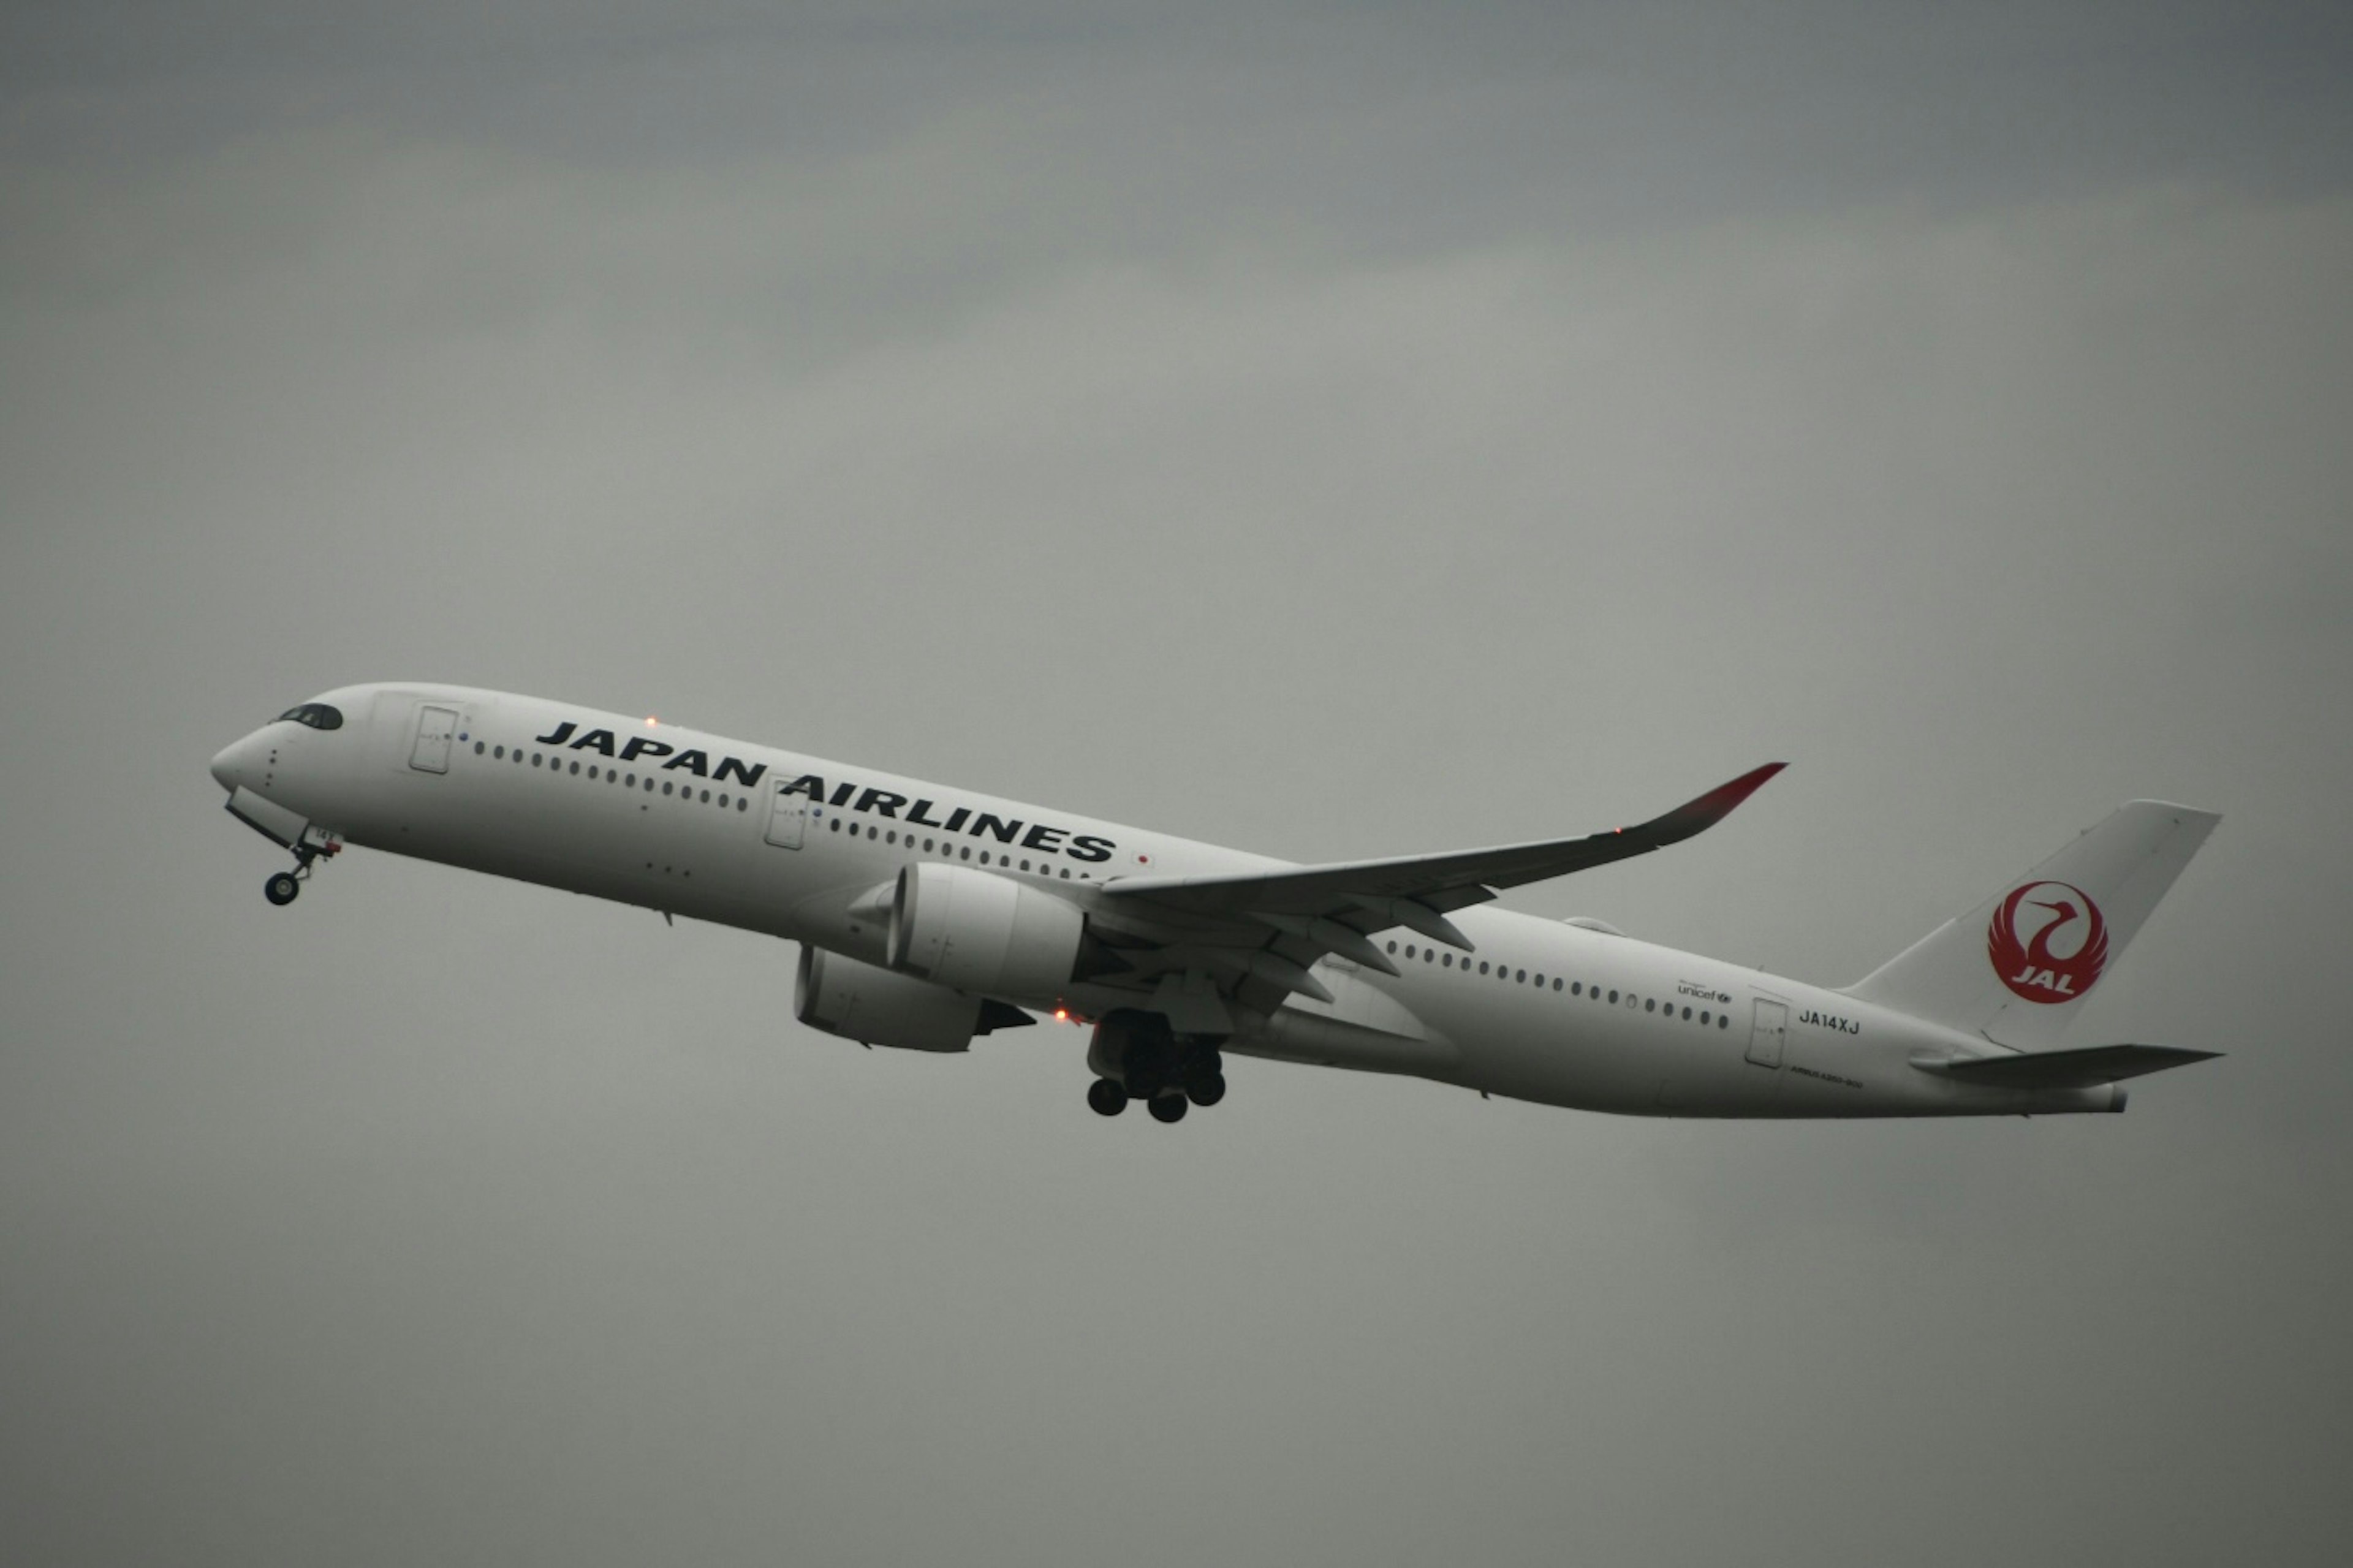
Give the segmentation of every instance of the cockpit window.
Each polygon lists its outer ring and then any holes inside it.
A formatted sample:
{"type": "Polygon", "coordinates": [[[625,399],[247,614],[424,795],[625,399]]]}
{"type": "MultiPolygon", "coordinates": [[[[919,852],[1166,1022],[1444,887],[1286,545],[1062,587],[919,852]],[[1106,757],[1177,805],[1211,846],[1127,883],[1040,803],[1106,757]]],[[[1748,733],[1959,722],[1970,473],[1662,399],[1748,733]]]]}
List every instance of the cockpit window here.
{"type": "Polygon", "coordinates": [[[339,710],[327,704],[312,702],[298,705],[280,716],[280,721],[294,721],[322,731],[331,731],[340,728],[344,721],[339,710]]]}

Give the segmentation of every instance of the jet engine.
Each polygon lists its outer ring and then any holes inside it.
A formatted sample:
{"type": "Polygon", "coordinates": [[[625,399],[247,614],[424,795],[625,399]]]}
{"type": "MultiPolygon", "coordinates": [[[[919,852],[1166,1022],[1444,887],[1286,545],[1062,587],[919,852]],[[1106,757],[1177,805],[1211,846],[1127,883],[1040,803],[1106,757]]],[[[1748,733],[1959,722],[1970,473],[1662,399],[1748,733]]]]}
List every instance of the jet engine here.
{"type": "Polygon", "coordinates": [[[795,1014],[798,1021],[818,1030],[870,1045],[939,1052],[965,1052],[975,1035],[1035,1021],[1018,1009],[997,1000],[959,994],[948,988],[804,944],[796,980],[795,1014]]]}
{"type": "Polygon", "coordinates": [[[907,866],[899,876],[890,911],[886,952],[891,968],[956,991],[1050,999],[1071,984],[1087,942],[1085,916],[1070,902],[1037,887],[974,868],[926,861],[907,866]]]}

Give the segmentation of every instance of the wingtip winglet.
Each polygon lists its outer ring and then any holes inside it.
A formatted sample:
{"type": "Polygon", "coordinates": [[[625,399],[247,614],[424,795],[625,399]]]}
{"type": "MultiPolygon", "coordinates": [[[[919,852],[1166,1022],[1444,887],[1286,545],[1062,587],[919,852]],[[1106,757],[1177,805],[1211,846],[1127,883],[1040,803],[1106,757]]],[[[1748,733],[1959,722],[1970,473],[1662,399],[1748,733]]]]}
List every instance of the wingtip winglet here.
{"type": "Polygon", "coordinates": [[[1736,805],[1787,767],[1787,763],[1777,761],[1761,765],[1720,787],[1716,795],[1729,796],[1729,805],[1736,805]]]}
{"type": "Polygon", "coordinates": [[[1683,810],[1704,816],[1711,822],[1727,815],[1787,766],[1783,762],[1772,762],[1749,771],[1688,804],[1683,810]]]}
{"type": "Polygon", "coordinates": [[[1678,807],[1655,821],[1662,843],[1692,836],[1717,823],[1787,766],[1786,763],[1775,762],[1759,766],[1678,807]]]}

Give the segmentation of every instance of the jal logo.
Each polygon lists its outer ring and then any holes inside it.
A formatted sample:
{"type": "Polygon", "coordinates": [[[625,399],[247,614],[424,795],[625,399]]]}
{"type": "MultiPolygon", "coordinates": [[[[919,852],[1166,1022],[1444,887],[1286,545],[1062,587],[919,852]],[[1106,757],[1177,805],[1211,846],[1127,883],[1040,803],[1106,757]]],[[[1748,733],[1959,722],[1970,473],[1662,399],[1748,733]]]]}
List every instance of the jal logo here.
{"type": "Polygon", "coordinates": [[[1989,961],[2005,985],[2018,996],[2041,1004],[2061,1004],[2080,998],[2096,982],[2105,963],[2108,943],[2105,920],[2096,904],[2078,888],[2057,881],[2038,881],[2021,886],[2004,899],[1992,919],[1988,932],[1989,961]]]}

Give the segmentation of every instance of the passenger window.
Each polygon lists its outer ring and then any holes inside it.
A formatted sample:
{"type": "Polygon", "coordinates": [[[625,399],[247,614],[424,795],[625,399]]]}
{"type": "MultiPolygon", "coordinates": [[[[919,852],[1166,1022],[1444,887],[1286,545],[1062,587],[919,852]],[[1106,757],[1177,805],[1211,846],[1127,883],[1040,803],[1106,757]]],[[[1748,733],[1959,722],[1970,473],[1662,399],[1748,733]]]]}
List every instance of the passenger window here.
{"type": "Polygon", "coordinates": [[[643,786],[646,792],[650,793],[654,790],[656,781],[650,775],[644,782],[643,786]]]}
{"type": "Polygon", "coordinates": [[[730,805],[730,797],[723,791],[717,797],[717,804],[723,810],[730,805]]]}
{"type": "Polygon", "coordinates": [[[983,866],[991,864],[990,852],[984,850],[980,854],[980,862],[983,866]]]}
{"type": "Polygon", "coordinates": [[[1711,1016],[1709,1011],[1704,1010],[1700,1013],[1698,1021],[1704,1026],[1711,1022],[1711,1016]]]}
{"type": "Polygon", "coordinates": [[[886,836],[886,842],[892,845],[897,843],[897,836],[895,829],[890,831],[886,836]]]}
{"type": "Polygon", "coordinates": [[[531,759],[531,765],[536,769],[542,766],[543,754],[539,752],[533,752],[531,759]]]}
{"type": "Polygon", "coordinates": [[[700,803],[708,805],[711,801],[711,792],[706,789],[700,792],[700,803]]]}
{"type": "Polygon", "coordinates": [[[972,857],[972,848],[968,846],[960,847],[959,859],[969,861],[972,857]]]}
{"type": "Polygon", "coordinates": [[[480,755],[484,753],[485,750],[485,742],[476,742],[473,748],[475,754],[480,755]]]}
{"type": "Polygon", "coordinates": [[[840,822],[838,818],[832,820],[828,825],[830,830],[838,833],[840,829],[840,822]]]}
{"type": "Polygon", "coordinates": [[[1620,1000],[1620,993],[1613,989],[1609,994],[1609,1000],[1610,1004],[1614,1005],[1620,1000]]]}
{"type": "Polygon", "coordinates": [[[1031,864],[1029,859],[1025,858],[1020,862],[1020,869],[1026,873],[1031,870],[1031,864]]]}
{"type": "Polygon", "coordinates": [[[1728,1027],[1728,1016],[1719,1015],[1716,1026],[1721,1029],[1728,1027]]]}
{"type": "Polygon", "coordinates": [[[1483,975],[1489,973],[1490,965],[1487,961],[1481,961],[1478,967],[1480,973],[1483,975]]]}
{"type": "Polygon", "coordinates": [[[736,808],[740,813],[745,811],[748,806],[748,799],[744,797],[738,797],[736,803],[736,808]]]}
{"type": "Polygon", "coordinates": [[[1071,873],[1067,868],[1060,869],[1060,879],[1070,879],[1071,873]]]}
{"type": "Polygon", "coordinates": [[[1561,991],[1563,987],[1563,982],[1556,976],[1551,983],[1551,988],[1556,992],[1561,991]]]}
{"type": "MultiPolygon", "coordinates": [[[[1394,955],[1398,951],[1398,944],[1395,941],[1391,941],[1387,943],[1386,952],[1394,955]]],[[[1411,956],[1409,952],[1408,956],[1411,956]]]]}
{"type": "Polygon", "coordinates": [[[581,763],[575,760],[571,763],[568,771],[575,775],[580,774],[581,769],[581,763]]]}
{"type": "MultiPolygon", "coordinates": [[[[1520,970],[1515,973],[1515,983],[1525,983],[1527,979],[1527,971],[1520,970]]],[[[1539,984],[1541,984],[1541,976],[1539,976],[1539,984]]]]}
{"type": "Polygon", "coordinates": [[[923,841],[923,851],[928,854],[933,852],[934,847],[934,840],[927,838],[923,841]]]}
{"type": "Polygon", "coordinates": [[[1693,1016],[1692,1009],[1685,1005],[1681,1011],[1681,1016],[1683,1021],[1690,1021],[1693,1016]]]}
{"type": "Polygon", "coordinates": [[[504,760],[506,753],[506,748],[501,744],[497,747],[493,754],[496,760],[504,760]]]}
{"type": "Polygon", "coordinates": [[[1441,966],[1449,968],[1452,967],[1454,961],[1454,955],[1451,952],[1441,958],[1441,966]]]}
{"type": "Polygon", "coordinates": [[[672,795],[673,785],[671,781],[664,780],[661,785],[661,793],[666,796],[672,795]]]}
{"type": "Polygon", "coordinates": [[[1656,999],[1644,999],[1644,1009],[1645,1013],[1656,1011],[1656,999]]]}

